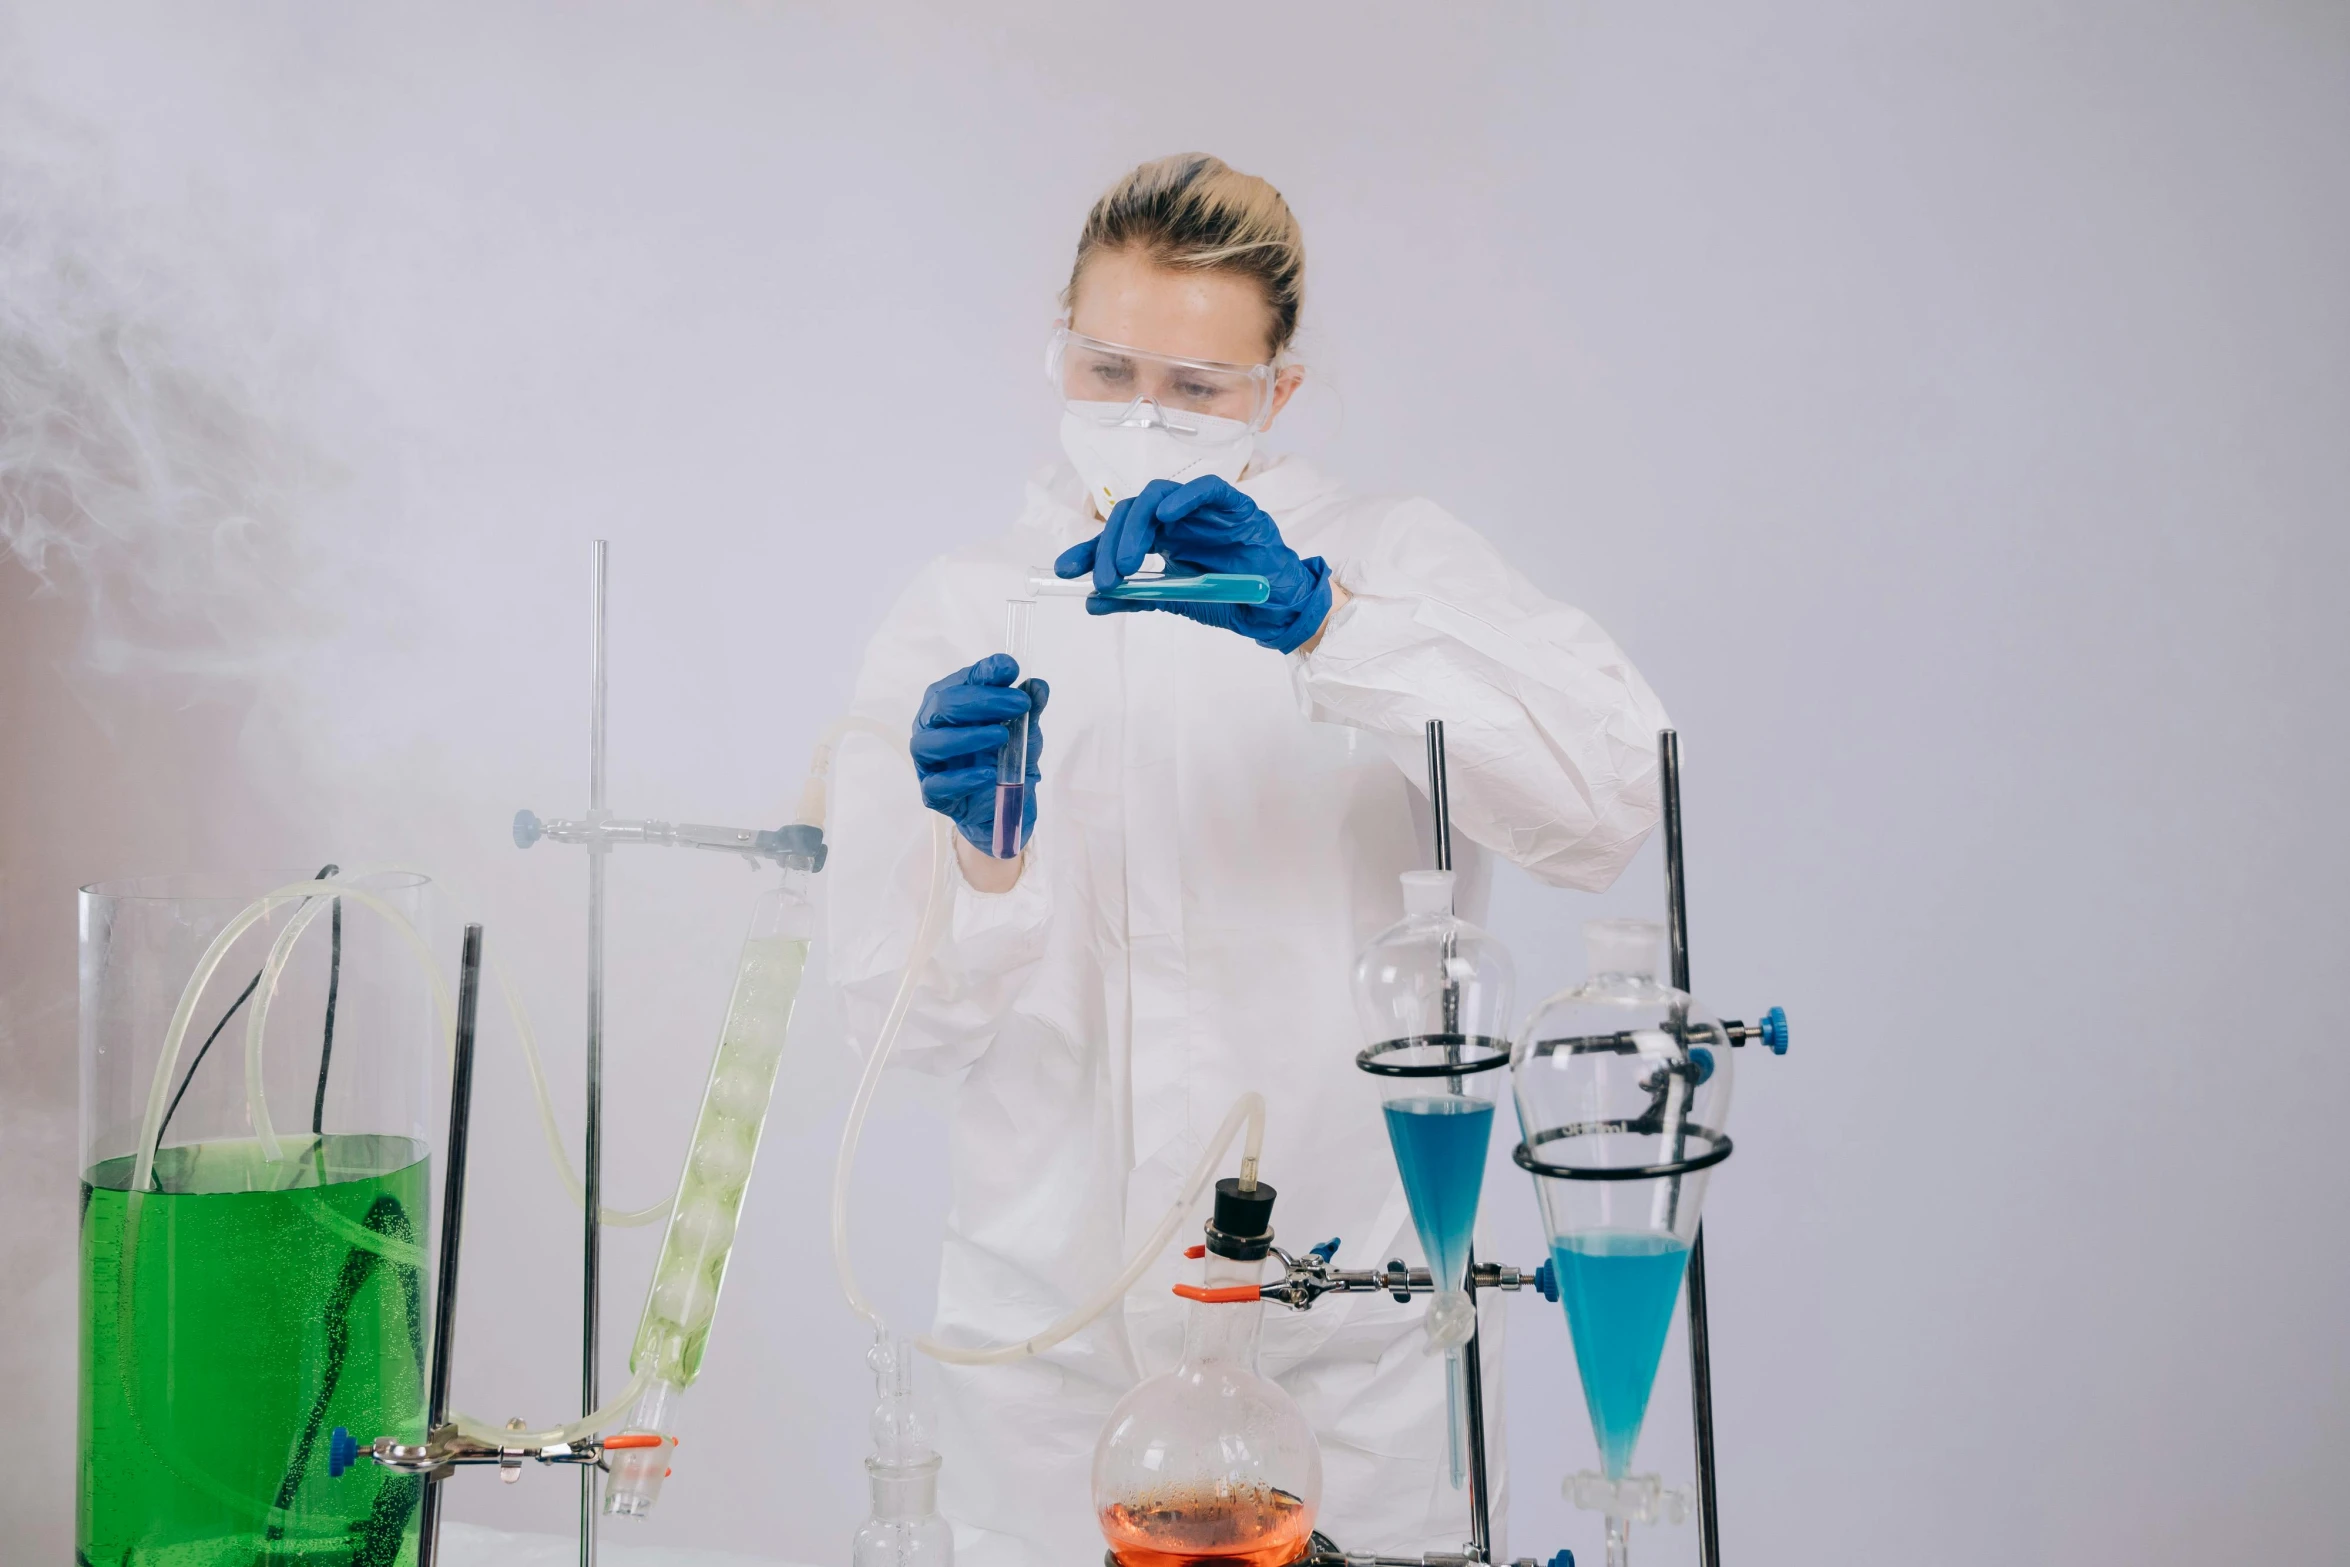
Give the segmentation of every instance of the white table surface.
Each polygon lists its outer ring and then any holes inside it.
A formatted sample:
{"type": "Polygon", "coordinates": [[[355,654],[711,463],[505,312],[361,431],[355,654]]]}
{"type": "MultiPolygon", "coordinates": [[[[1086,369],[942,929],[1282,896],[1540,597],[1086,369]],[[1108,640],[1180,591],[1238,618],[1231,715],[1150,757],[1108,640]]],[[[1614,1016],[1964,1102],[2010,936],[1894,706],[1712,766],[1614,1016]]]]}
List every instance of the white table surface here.
{"type": "MultiPolygon", "coordinates": [[[[475,1525],[444,1521],[441,1531],[440,1561],[446,1567],[576,1567],[579,1546],[575,1535],[509,1533],[475,1525]]],[[[614,1567],[796,1567],[782,1559],[718,1551],[626,1544],[615,1527],[598,1534],[597,1562],[614,1567]]]]}

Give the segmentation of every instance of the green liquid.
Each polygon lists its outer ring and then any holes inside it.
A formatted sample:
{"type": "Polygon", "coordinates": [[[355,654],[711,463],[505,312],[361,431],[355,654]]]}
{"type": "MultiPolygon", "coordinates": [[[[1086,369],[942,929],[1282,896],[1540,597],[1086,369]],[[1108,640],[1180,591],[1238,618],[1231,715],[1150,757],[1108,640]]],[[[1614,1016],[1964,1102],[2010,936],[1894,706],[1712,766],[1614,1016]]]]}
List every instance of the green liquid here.
{"type": "Polygon", "coordinates": [[[161,1149],[153,1187],[133,1205],[130,1158],[101,1162],[83,1182],[77,1560],[84,1567],[255,1567],[285,1563],[399,1567],[414,1563],[420,1480],[366,1464],[330,1479],[327,1434],[342,1424],[363,1444],[385,1435],[421,1442],[425,1420],[427,1166],[422,1145],[396,1136],[335,1135],[287,1140],[275,1165],[249,1140],[161,1149]]]}
{"type": "Polygon", "coordinates": [[[698,1377],[731,1254],[731,1246],[770,1102],[810,944],[805,938],[757,937],[745,941],[728,1013],[630,1361],[631,1371],[646,1370],[679,1388],[690,1387],[698,1377]]]}

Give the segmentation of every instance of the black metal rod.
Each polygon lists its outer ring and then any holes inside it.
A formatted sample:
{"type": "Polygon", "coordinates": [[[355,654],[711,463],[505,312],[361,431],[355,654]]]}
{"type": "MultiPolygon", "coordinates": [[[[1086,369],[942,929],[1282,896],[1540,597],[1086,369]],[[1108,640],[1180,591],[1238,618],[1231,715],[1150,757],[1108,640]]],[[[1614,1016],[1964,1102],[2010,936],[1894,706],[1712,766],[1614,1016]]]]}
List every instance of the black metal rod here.
{"type": "Polygon", "coordinates": [[[1689,990],[1688,938],[1678,742],[1675,730],[1662,730],[1658,737],[1663,830],[1665,837],[1667,913],[1671,984],[1686,994],[1689,990]]]}
{"type": "MultiPolygon", "coordinates": [[[[1687,1324],[1691,1372],[1692,1420],[1696,1475],[1698,1540],[1701,1567],[1720,1567],[1707,1299],[1702,1222],[1694,1234],[1686,1269],[1687,1324]]],[[[1686,994],[1690,988],[1684,847],[1677,732],[1661,730],[1658,737],[1662,814],[1665,839],[1668,934],[1672,985],[1686,994]]]]}
{"type": "Polygon", "coordinates": [[[1433,824],[1436,870],[1452,871],[1453,863],[1449,816],[1449,794],[1444,725],[1441,720],[1431,719],[1426,726],[1427,767],[1433,824]]]}
{"type": "MultiPolygon", "coordinates": [[[[340,897],[332,900],[329,979],[323,1022],[319,1070],[316,1083],[311,1130],[320,1139],[319,1148],[323,1151],[323,1114],[328,1087],[336,1023],[343,950],[343,921],[340,897]]],[[[322,880],[339,873],[339,865],[331,863],[322,868],[315,879],[322,880]]]]}
{"type": "MultiPolygon", "coordinates": [[[[607,844],[590,845],[588,926],[585,1103],[583,1146],[582,1416],[592,1413],[599,1404],[601,1171],[602,1157],[604,992],[607,844]]],[[[591,547],[591,819],[601,820],[606,813],[608,541],[598,539],[591,547]]],[[[581,1470],[579,1567],[596,1567],[596,1467],[584,1466],[581,1470]]]]}
{"type": "Polygon", "coordinates": [[[1696,1451],[1699,1549],[1702,1567],[1719,1567],[1719,1548],[1715,1480],[1713,1418],[1710,1372],[1710,1346],[1702,1221],[1693,1237],[1686,1272],[1694,1447],[1696,1451]]]}
{"type": "MultiPolygon", "coordinates": [[[[464,929],[450,1102],[428,1404],[427,1433],[447,1421],[468,1150],[483,928],[471,923],[464,929]]],[[[417,1567],[433,1567],[436,1558],[440,1486],[429,1476],[422,1491],[417,1567]]]]}
{"type": "Polygon", "coordinates": [[[1481,1366],[1481,1316],[1478,1312],[1476,1262],[1473,1246],[1469,1255],[1464,1285],[1473,1314],[1472,1332],[1462,1350],[1465,1391],[1469,1481],[1471,1545],[1479,1562],[1491,1561],[1490,1503],[1481,1366]]]}

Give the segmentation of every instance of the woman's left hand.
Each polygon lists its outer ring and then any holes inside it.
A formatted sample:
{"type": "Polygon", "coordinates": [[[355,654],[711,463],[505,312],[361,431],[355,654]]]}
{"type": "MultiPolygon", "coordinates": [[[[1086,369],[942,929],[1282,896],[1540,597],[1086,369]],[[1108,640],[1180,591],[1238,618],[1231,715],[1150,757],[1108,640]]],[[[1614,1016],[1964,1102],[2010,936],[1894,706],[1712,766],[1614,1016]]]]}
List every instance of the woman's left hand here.
{"type": "Polygon", "coordinates": [[[1086,606],[1094,615],[1156,609],[1231,630],[1280,653],[1290,653],[1317,636],[1332,609],[1334,585],[1322,557],[1301,558],[1286,544],[1273,518],[1221,477],[1207,476],[1183,484],[1155,479],[1136,496],[1117,504],[1099,535],[1062,553],[1055,562],[1056,575],[1067,580],[1091,572],[1096,587],[1086,606]],[[1234,573],[1265,576],[1271,589],[1264,605],[1204,604],[1116,600],[1099,596],[1137,571],[1150,552],[1164,557],[1169,574],[1234,573]]]}

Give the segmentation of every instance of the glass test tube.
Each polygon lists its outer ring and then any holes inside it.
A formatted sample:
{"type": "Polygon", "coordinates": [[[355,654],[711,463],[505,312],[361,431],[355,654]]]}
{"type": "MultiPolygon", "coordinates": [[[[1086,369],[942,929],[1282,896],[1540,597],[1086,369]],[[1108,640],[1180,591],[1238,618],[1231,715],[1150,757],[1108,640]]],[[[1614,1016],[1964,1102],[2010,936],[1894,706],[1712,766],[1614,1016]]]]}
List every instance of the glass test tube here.
{"type": "MultiPolygon", "coordinates": [[[[1026,808],[1027,772],[1030,714],[1025,711],[1009,725],[1009,738],[999,752],[995,811],[990,853],[998,859],[1017,858],[1024,846],[1023,826],[1026,808]]],[[[1024,664],[1033,599],[1016,597],[1007,600],[1005,646],[1016,665],[1024,664]]],[[[1024,675],[1024,669],[1016,671],[1016,680],[1024,675]]]]}

